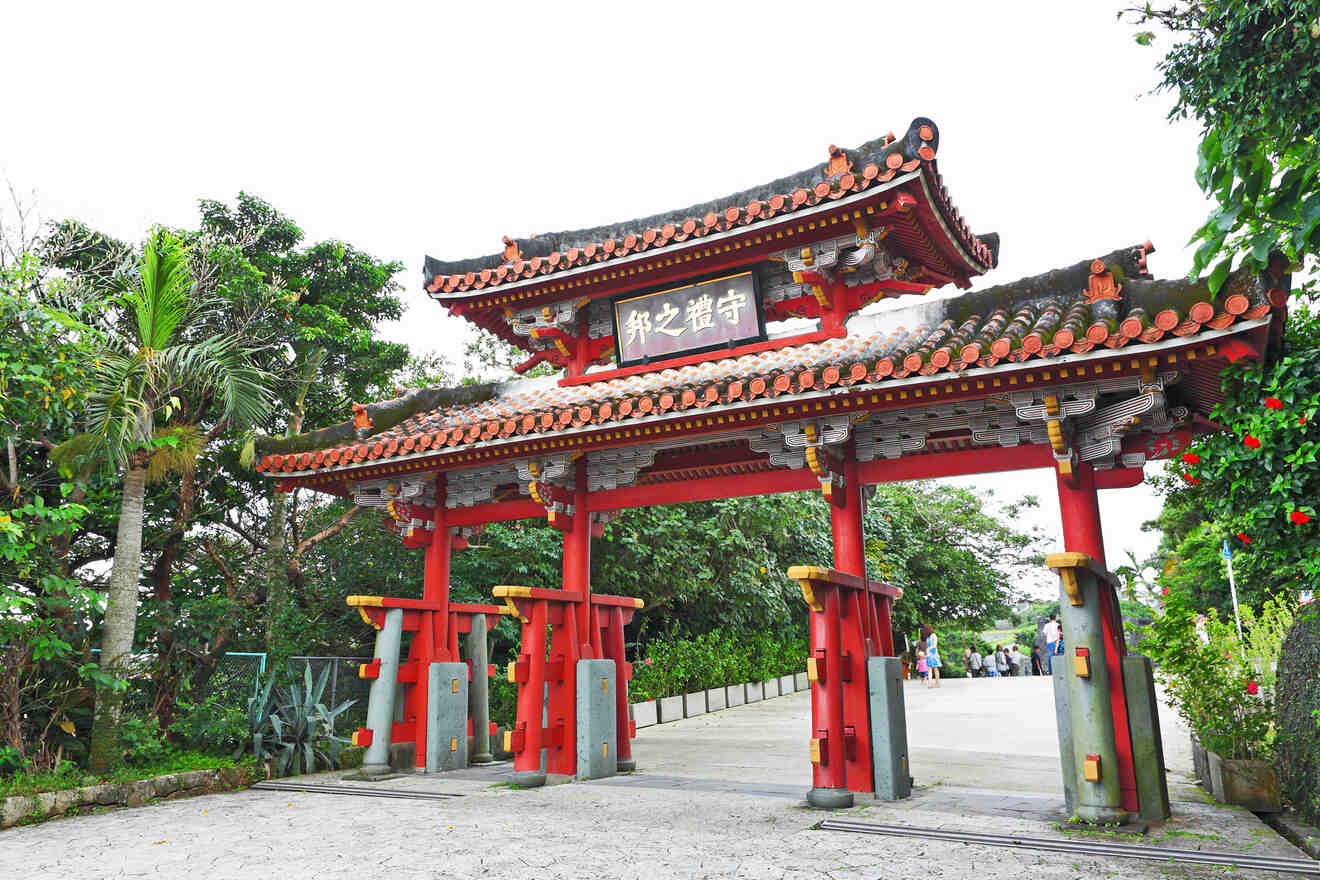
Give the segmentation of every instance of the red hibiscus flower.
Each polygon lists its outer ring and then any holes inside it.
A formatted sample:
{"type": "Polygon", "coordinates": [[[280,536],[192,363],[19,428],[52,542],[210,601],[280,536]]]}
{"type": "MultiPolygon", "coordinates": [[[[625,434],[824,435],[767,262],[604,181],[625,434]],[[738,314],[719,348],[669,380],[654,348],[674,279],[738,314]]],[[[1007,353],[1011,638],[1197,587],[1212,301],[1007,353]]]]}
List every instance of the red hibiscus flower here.
{"type": "Polygon", "coordinates": [[[1182,476],[1183,476],[1186,481],[1192,484],[1199,484],[1201,481],[1197,478],[1193,477],[1190,473],[1184,472],[1182,476]]]}
{"type": "Polygon", "coordinates": [[[1182,456],[1182,461],[1189,465],[1195,465],[1201,462],[1200,456],[1189,451],[1182,456]]]}
{"type": "Polygon", "coordinates": [[[1254,695],[1258,693],[1259,689],[1259,685],[1253,680],[1247,683],[1246,688],[1247,693],[1254,695]]]}
{"type": "Polygon", "coordinates": [[[1275,397],[1267,397],[1265,401],[1265,406],[1270,409],[1275,410],[1283,409],[1283,402],[1279,399],[1275,397]]]}
{"type": "Polygon", "coordinates": [[[1251,435],[1248,435],[1244,438],[1243,442],[1246,447],[1252,449],[1258,449],[1262,446],[1260,440],[1251,435]]]}
{"type": "Polygon", "coordinates": [[[1167,596],[1169,591],[1167,587],[1163,587],[1161,591],[1161,595],[1163,596],[1167,596]]]}
{"type": "Polygon", "coordinates": [[[1252,539],[1244,533],[1240,532],[1235,536],[1245,544],[1251,543],[1252,539]]]}
{"type": "Polygon", "coordinates": [[[644,664],[649,666],[653,664],[653,660],[649,657],[644,660],[644,664]]]}
{"type": "Polygon", "coordinates": [[[1301,511],[1295,511],[1290,514],[1290,520],[1294,523],[1300,525],[1307,524],[1310,520],[1310,515],[1301,511]]]}

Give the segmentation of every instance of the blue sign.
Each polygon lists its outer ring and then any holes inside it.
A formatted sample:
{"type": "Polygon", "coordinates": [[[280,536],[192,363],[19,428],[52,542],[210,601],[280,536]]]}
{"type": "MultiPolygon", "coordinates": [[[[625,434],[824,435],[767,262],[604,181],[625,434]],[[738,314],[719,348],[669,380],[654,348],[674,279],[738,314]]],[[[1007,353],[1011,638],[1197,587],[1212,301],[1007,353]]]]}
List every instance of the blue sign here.
{"type": "Polygon", "coordinates": [[[1229,543],[1227,539],[1224,539],[1222,547],[1222,552],[1225,559],[1231,560],[1232,556],[1232,551],[1229,543]]]}

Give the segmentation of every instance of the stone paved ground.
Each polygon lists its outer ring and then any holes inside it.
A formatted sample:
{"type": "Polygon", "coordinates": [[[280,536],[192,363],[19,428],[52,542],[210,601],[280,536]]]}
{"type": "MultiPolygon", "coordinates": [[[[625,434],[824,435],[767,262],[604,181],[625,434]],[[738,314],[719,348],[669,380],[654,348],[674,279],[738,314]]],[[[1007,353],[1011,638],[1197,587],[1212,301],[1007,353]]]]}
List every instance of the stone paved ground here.
{"type": "MultiPolygon", "coordinates": [[[[977,878],[1184,878],[1221,876],[1220,869],[811,830],[824,815],[805,808],[801,800],[810,776],[804,757],[809,713],[805,693],[643,731],[635,746],[641,772],[629,777],[516,792],[500,784],[505,766],[437,776],[406,777],[383,784],[403,790],[461,793],[463,798],[430,801],[250,791],[156,804],[0,832],[0,878],[277,878],[646,878],[977,878]]],[[[1048,681],[1028,679],[1008,682],[954,681],[938,692],[908,689],[913,768],[921,789],[905,803],[860,805],[848,815],[868,821],[1064,838],[1054,826],[1062,814],[1048,681]]],[[[1176,819],[1135,842],[1296,857],[1300,853],[1245,811],[1212,806],[1184,783],[1175,785],[1176,819]]],[[[1183,734],[1165,722],[1171,765],[1182,774],[1190,771],[1183,734]]]]}

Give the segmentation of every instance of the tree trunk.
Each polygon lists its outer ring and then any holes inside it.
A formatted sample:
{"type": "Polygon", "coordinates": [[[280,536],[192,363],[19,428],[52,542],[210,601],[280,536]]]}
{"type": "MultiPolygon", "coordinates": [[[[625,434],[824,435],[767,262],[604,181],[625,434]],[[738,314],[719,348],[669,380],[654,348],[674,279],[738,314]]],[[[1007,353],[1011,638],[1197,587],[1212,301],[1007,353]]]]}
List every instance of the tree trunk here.
{"type": "MultiPolygon", "coordinates": [[[[180,475],[180,490],[174,530],[167,539],[151,574],[154,602],[164,604],[172,602],[172,569],[183,549],[184,537],[190,523],[197,496],[197,486],[195,470],[184,470],[180,475]]],[[[159,647],[155,675],[155,694],[153,702],[153,712],[159,720],[162,729],[167,730],[172,722],[177,701],[179,681],[173,624],[178,617],[171,609],[162,616],[165,622],[158,634],[159,647]]]]}
{"type": "MultiPolygon", "coordinates": [[[[126,681],[135,635],[141,565],[141,551],[146,473],[145,456],[134,455],[124,479],[119,520],[102,635],[100,664],[103,671],[119,682],[126,681]]],[[[104,774],[117,759],[119,729],[124,693],[122,686],[103,686],[98,689],[89,758],[89,769],[96,774],[104,774]]]]}
{"type": "Polygon", "coordinates": [[[286,545],[287,513],[288,495],[277,488],[271,487],[271,515],[269,524],[266,563],[267,596],[266,601],[266,647],[268,655],[276,655],[281,629],[280,623],[285,611],[289,588],[288,565],[286,545]]]}

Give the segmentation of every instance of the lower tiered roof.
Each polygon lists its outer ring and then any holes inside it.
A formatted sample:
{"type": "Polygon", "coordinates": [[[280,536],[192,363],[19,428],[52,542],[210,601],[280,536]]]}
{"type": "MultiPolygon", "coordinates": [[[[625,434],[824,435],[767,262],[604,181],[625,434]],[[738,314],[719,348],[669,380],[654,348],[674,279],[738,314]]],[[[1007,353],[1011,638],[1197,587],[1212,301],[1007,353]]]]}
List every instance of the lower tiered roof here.
{"type": "Polygon", "coordinates": [[[691,431],[691,415],[720,414],[720,426],[766,402],[829,399],[859,392],[896,390],[865,405],[872,409],[911,407],[951,397],[987,396],[1022,383],[1077,382],[1106,369],[1138,370],[1167,363],[1172,352],[1181,352],[1190,378],[1177,393],[1195,416],[1206,417],[1220,397],[1218,371],[1242,353],[1263,354],[1281,330],[1288,279],[1283,274],[1237,274],[1213,297],[1202,282],[1157,281],[1141,274],[1149,245],[1135,249],[1134,262],[1113,259],[1078,264],[1091,286],[1078,290],[1078,266],[976,293],[853,318],[844,337],[720,359],[698,364],[567,386],[552,377],[515,381],[472,394],[473,402],[425,409],[376,429],[370,413],[407,401],[359,406],[357,424],[340,432],[341,441],[314,447],[271,440],[259,444],[258,470],[301,482],[334,474],[345,477],[383,463],[398,462],[416,470],[453,467],[536,448],[533,441],[565,437],[585,444],[592,432],[633,425],[650,427],[678,419],[691,431]]]}

